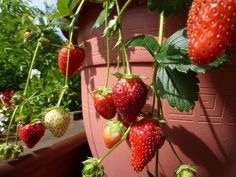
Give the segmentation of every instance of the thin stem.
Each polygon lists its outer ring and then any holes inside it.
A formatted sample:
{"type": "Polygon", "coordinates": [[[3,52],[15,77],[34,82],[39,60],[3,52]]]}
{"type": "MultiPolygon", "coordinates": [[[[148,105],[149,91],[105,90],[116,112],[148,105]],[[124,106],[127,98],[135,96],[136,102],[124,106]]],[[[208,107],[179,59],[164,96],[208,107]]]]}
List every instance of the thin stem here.
{"type": "MultiPolygon", "coordinates": [[[[173,152],[180,164],[184,163],[183,162],[177,153],[172,143],[171,143],[167,128],[166,124],[165,123],[162,127],[163,130],[167,141],[168,141],[168,143],[170,146],[173,152]]],[[[160,113],[159,112],[160,116],[159,117],[160,119],[165,121],[164,116],[162,104],[160,97],[159,95],[158,97],[158,105],[160,113]]]]}
{"type": "MultiPolygon", "coordinates": [[[[39,39],[36,46],[33,57],[32,59],[30,68],[28,74],[26,83],[23,94],[24,98],[26,95],[28,90],[31,74],[32,76],[32,70],[36,60],[36,58],[39,48],[41,45],[40,39],[39,39]]],[[[20,114],[22,113],[24,106],[24,105],[23,103],[20,109],[20,114]]],[[[43,37],[43,34],[42,35],[43,37]]]]}
{"type": "Polygon", "coordinates": [[[158,174],[159,169],[158,166],[159,155],[159,151],[158,149],[156,153],[156,157],[155,170],[155,177],[156,177],[160,176],[158,174]]]}
{"type": "Polygon", "coordinates": [[[6,139],[6,144],[10,143],[9,142],[10,131],[12,124],[13,121],[17,110],[19,106],[16,106],[10,119],[9,125],[8,125],[6,139]]]}
{"type": "Polygon", "coordinates": [[[73,47],[72,41],[74,29],[74,27],[76,20],[78,17],[79,13],[82,8],[83,5],[85,1],[86,0],[82,0],[77,9],[74,15],[73,16],[72,20],[70,24],[69,37],[69,44],[67,56],[66,73],[65,82],[64,86],[60,94],[57,105],[59,107],[62,101],[64,95],[68,89],[69,88],[68,85],[68,79],[69,63],[70,53],[71,47],[73,47]]]}
{"type": "Polygon", "coordinates": [[[42,42],[38,41],[35,49],[34,54],[32,59],[30,68],[28,74],[26,83],[25,88],[23,94],[23,96],[27,96],[26,95],[28,88],[30,79],[32,72],[33,67],[35,63],[37,53],[38,53],[39,48],[41,44],[41,43],[42,42]]]}
{"type": "MultiPolygon", "coordinates": [[[[107,73],[106,78],[105,86],[107,89],[108,85],[110,72],[110,40],[109,35],[106,35],[106,48],[107,50],[106,51],[107,69],[106,73],[107,71],[106,75],[107,73]]],[[[105,6],[106,12],[105,27],[109,26],[108,25],[108,8],[110,1],[108,0],[106,3],[106,8],[105,6]]]]}
{"type": "Polygon", "coordinates": [[[155,62],[154,67],[153,74],[154,72],[152,80],[152,85],[151,83],[153,91],[154,94],[152,98],[152,105],[151,114],[153,117],[155,106],[156,97],[155,90],[159,89],[157,88],[156,79],[156,74],[158,70],[159,65],[157,65],[159,64],[155,62]]]}
{"type": "Polygon", "coordinates": [[[126,2],[118,14],[118,15],[119,20],[123,14],[128,6],[132,1],[133,0],[130,0],[126,1],[126,2]]]}
{"type": "Polygon", "coordinates": [[[158,42],[161,47],[163,43],[163,39],[164,27],[164,12],[163,10],[160,14],[160,18],[159,31],[159,37],[158,42]]]}
{"type": "Polygon", "coordinates": [[[70,24],[70,29],[73,29],[74,27],[75,22],[81,10],[83,5],[85,2],[85,0],[81,0],[81,2],[78,7],[74,15],[73,16],[72,20],[70,24]]]}
{"type": "MultiPolygon", "coordinates": [[[[125,45],[123,32],[121,26],[122,25],[120,25],[119,32],[119,39],[122,51],[123,51],[124,58],[127,70],[127,74],[131,74],[131,69],[128,58],[128,55],[125,45]]],[[[124,11],[132,0],[127,1],[125,5],[123,7],[121,11],[119,5],[118,0],[116,0],[115,3],[116,3],[116,7],[117,13],[120,18],[121,15],[119,14],[123,14],[124,11]]],[[[119,18],[119,23],[120,23],[120,19],[119,18]]]]}
{"type": "Polygon", "coordinates": [[[100,163],[102,163],[104,159],[112,153],[114,149],[115,149],[125,140],[126,140],[127,137],[130,131],[131,127],[131,124],[124,134],[120,140],[120,141],[117,142],[104,156],[100,159],[99,160],[100,163]]]}

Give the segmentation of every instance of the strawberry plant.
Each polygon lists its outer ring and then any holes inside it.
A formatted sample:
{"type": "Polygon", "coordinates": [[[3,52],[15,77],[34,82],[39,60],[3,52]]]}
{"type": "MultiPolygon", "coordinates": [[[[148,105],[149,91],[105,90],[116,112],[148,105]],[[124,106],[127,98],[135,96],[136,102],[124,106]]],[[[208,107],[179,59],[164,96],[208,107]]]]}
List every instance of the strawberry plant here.
{"type": "MultiPolygon", "coordinates": [[[[68,127],[70,120],[69,115],[62,100],[68,96],[69,81],[79,69],[86,57],[82,44],[76,45],[72,42],[76,28],[76,22],[85,3],[95,3],[103,6],[102,10],[93,26],[93,30],[104,27],[103,32],[104,43],[106,47],[106,62],[107,66],[105,82],[103,86],[96,86],[92,94],[95,109],[100,116],[106,119],[115,119],[109,121],[103,133],[104,143],[109,149],[101,158],[92,157],[83,162],[84,166],[82,173],[83,177],[102,177],[105,173],[103,166],[104,160],[122,143],[129,142],[131,157],[130,167],[137,173],[143,171],[145,167],[152,159],[156,158],[155,172],[147,171],[148,177],[159,177],[158,165],[159,159],[159,150],[166,141],[169,145],[180,166],[172,173],[178,177],[194,176],[198,173],[196,168],[184,162],[175,149],[170,139],[167,124],[163,110],[163,100],[167,100],[168,104],[181,112],[187,112],[193,110],[199,94],[199,81],[197,74],[206,72],[220,67],[228,61],[230,52],[229,48],[235,35],[235,25],[236,17],[235,13],[236,5],[235,0],[224,1],[220,0],[188,0],[184,1],[174,0],[172,2],[163,0],[155,0],[139,1],[146,4],[148,11],[156,11],[159,15],[159,25],[157,36],[142,34],[127,40],[124,35],[125,26],[122,26],[122,18],[127,9],[131,4],[133,0],[128,0],[121,3],[117,0],[80,0],[77,5],[77,0],[57,0],[57,12],[48,17],[51,21],[62,18],[71,19],[67,27],[69,40],[59,51],[58,66],[64,81],[64,86],[59,89],[59,94],[56,105],[47,109],[43,120],[46,126],[56,138],[62,136],[68,127]],[[152,82],[146,85],[143,80],[145,76],[133,73],[129,59],[128,50],[133,47],[141,47],[148,51],[153,58],[152,82]],[[165,18],[169,16],[179,14],[184,9],[190,9],[186,27],[175,32],[164,41],[165,18]],[[110,71],[110,58],[111,48],[117,51],[117,72],[112,75],[110,71]],[[143,111],[148,94],[152,95],[151,109],[143,111]],[[109,89],[109,77],[115,77],[118,81],[109,89]],[[113,47],[111,41],[117,39],[116,43],[113,47]],[[125,67],[121,72],[120,62],[125,67]]],[[[28,125],[34,126],[31,114],[24,115],[24,108],[29,106],[28,102],[38,94],[28,94],[31,83],[29,79],[36,61],[36,56],[45,39],[43,32],[37,39],[38,40],[32,60],[24,90],[20,97],[23,101],[16,103],[11,118],[9,129],[13,120],[19,121],[29,119],[28,125]]],[[[11,157],[13,147],[9,142],[9,130],[5,141],[7,142],[0,146],[0,155],[6,159],[11,157]]],[[[38,141],[39,135],[36,140],[28,146],[32,147],[38,141]]],[[[31,38],[29,31],[26,32],[25,38],[31,38]]],[[[19,126],[19,133],[23,130],[19,126]]]]}

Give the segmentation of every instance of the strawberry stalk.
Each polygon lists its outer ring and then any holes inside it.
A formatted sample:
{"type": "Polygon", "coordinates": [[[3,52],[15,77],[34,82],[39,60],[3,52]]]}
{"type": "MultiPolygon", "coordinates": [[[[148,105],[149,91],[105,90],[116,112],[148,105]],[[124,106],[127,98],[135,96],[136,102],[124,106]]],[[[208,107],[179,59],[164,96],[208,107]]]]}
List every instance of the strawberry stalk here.
{"type": "MultiPolygon", "coordinates": [[[[183,162],[179,156],[174,148],[173,144],[171,143],[167,128],[166,124],[163,124],[162,128],[165,135],[166,139],[167,140],[169,145],[170,145],[172,151],[176,157],[180,164],[183,164],[183,162]]],[[[162,103],[160,98],[158,95],[158,110],[160,110],[160,112],[159,117],[161,121],[165,121],[163,110],[162,103]]]]}
{"type": "Polygon", "coordinates": [[[131,128],[131,124],[119,141],[106,153],[103,157],[99,159],[99,163],[102,163],[105,158],[110,155],[113,151],[114,150],[125,140],[127,139],[125,138],[127,138],[131,128]]]}
{"type": "Polygon", "coordinates": [[[63,98],[64,94],[65,94],[69,87],[68,86],[68,77],[69,65],[70,51],[72,46],[73,48],[72,39],[74,30],[74,26],[77,18],[78,18],[79,12],[80,12],[85,1],[86,0],[82,0],[79,5],[76,11],[73,16],[72,20],[69,26],[70,27],[69,32],[69,43],[67,59],[66,68],[66,73],[64,87],[63,87],[58,100],[57,106],[59,107],[63,98]]]}
{"type": "Polygon", "coordinates": [[[14,119],[16,112],[17,111],[19,106],[16,106],[11,116],[9,124],[7,130],[6,141],[5,141],[7,145],[9,142],[10,131],[12,124],[12,123],[14,119]]]}
{"type": "MultiPolygon", "coordinates": [[[[123,31],[120,25],[119,32],[119,38],[118,43],[120,43],[121,49],[123,52],[124,60],[126,65],[127,73],[127,74],[131,74],[131,68],[129,63],[127,51],[125,45],[123,31]]],[[[115,1],[116,5],[116,9],[118,16],[119,22],[120,24],[120,19],[125,10],[131,2],[132,0],[127,1],[124,6],[123,6],[121,10],[120,9],[119,5],[118,0],[115,1]]]]}
{"type": "MultiPolygon", "coordinates": [[[[105,85],[106,89],[108,86],[110,71],[110,40],[109,35],[106,35],[106,50],[107,48],[106,53],[107,71],[106,71],[107,73],[105,85]]],[[[105,27],[109,26],[108,25],[108,8],[110,1],[111,0],[108,0],[106,3],[106,8],[105,6],[106,12],[105,27]]]]}

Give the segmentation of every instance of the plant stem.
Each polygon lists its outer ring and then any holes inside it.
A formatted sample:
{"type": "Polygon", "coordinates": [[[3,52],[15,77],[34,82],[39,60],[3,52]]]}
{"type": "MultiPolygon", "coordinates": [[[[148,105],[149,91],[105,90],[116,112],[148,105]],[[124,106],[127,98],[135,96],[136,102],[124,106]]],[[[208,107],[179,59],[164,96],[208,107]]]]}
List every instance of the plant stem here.
{"type": "MultiPolygon", "coordinates": [[[[32,71],[33,67],[35,64],[36,58],[39,48],[41,45],[40,38],[39,38],[35,49],[31,63],[30,69],[29,69],[26,83],[23,94],[23,97],[25,97],[27,93],[29,85],[31,74],[32,76],[32,71]]],[[[24,106],[24,104],[22,104],[20,110],[20,114],[22,113],[24,106]]],[[[43,36],[43,35],[44,34],[40,35],[43,36]]]]}
{"type": "Polygon", "coordinates": [[[14,110],[10,119],[10,120],[7,131],[6,140],[6,144],[10,143],[9,142],[10,131],[12,124],[13,121],[17,110],[19,106],[16,106],[14,110]]]}
{"type": "Polygon", "coordinates": [[[32,59],[30,68],[28,74],[26,84],[24,89],[23,96],[26,96],[29,84],[30,79],[32,72],[33,67],[35,63],[37,52],[38,54],[38,50],[41,44],[41,43],[42,42],[38,41],[35,49],[34,54],[32,59]]]}
{"type": "Polygon", "coordinates": [[[69,35],[69,45],[67,53],[67,57],[66,70],[66,75],[65,80],[64,87],[63,87],[58,100],[57,105],[59,107],[62,101],[64,95],[68,89],[69,88],[68,83],[68,79],[69,63],[70,53],[71,47],[73,47],[72,39],[73,37],[74,27],[76,20],[78,17],[79,13],[82,8],[83,4],[84,4],[85,0],[82,0],[77,9],[74,15],[73,16],[72,20],[70,24],[69,35]]]}
{"type": "Polygon", "coordinates": [[[130,0],[126,1],[126,2],[118,14],[118,15],[119,21],[120,19],[128,6],[132,1],[133,0],[130,0]]]}
{"type": "MultiPolygon", "coordinates": [[[[161,100],[159,93],[159,89],[156,86],[156,82],[154,87],[156,87],[155,91],[155,95],[156,95],[158,100],[157,104],[158,110],[158,118],[161,120],[165,120],[164,116],[162,103],[161,100]]],[[[159,33],[158,44],[159,42],[160,48],[163,44],[163,40],[164,28],[164,12],[163,10],[160,14],[160,18],[159,33]]],[[[163,125],[162,128],[164,132],[166,138],[171,148],[177,159],[181,164],[183,163],[179,156],[178,155],[171,142],[169,137],[168,132],[166,125],[163,125]]],[[[155,73],[159,70],[155,70],[157,71],[153,74],[157,74],[155,73]]]]}
{"type": "Polygon", "coordinates": [[[158,42],[161,47],[163,43],[164,26],[164,12],[163,10],[160,14],[160,20],[159,24],[160,22],[159,27],[159,35],[158,42]]]}
{"type": "MultiPolygon", "coordinates": [[[[174,148],[173,144],[171,143],[167,128],[166,124],[165,123],[162,127],[163,130],[167,141],[168,141],[168,143],[170,146],[172,151],[181,165],[183,162],[180,158],[175,149],[174,148]]],[[[162,103],[160,98],[158,95],[158,105],[160,112],[160,116],[159,116],[161,119],[165,121],[163,110],[162,103]]]]}
{"type": "MultiPolygon", "coordinates": [[[[126,66],[127,68],[127,74],[131,74],[131,69],[128,58],[128,55],[125,45],[123,32],[120,24],[119,33],[119,39],[121,48],[123,52],[124,57],[126,66]]],[[[121,17],[121,13],[122,15],[124,11],[132,0],[127,1],[125,5],[123,7],[121,11],[119,5],[118,0],[114,1],[116,2],[116,8],[118,16],[121,17]]],[[[119,18],[119,23],[121,23],[120,20],[119,18]]]]}
{"type": "Polygon", "coordinates": [[[159,171],[158,165],[159,155],[159,151],[158,149],[156,153],[156,157],[155,170],[155,177],[158,177],[158,169],[159,171]]]}
{"type": "MultiPolygon", "coordinates": [[[[153,115],[155,104],[155,98],[156,96],[158,100],[157,105],[157,114],[158,120],[161,112],[160,111],[162,108],[162,104],[159,104],[160,97],[158,95],[158,91],[159,93],[157,86],[156,78],[156,74],[158,71],[159,65],[156,61],[154,64],[153,78],[152,83],[154,91],[153,100],[152,111],[152,115],[153,115]]],[[[159,26],[159,30],[158,43],[160,46],[160,48],[163,44],[164,25],[164,12],[163,10],[160,14],[159,26]]],[[[159,154],[159,150],[158,149],[156,156],[155,173],[155,177],[158,177],[159,170],[158,167],[159,154]]]]}
{"type": "MultiPolygon", "coordinates": [[[[110,72],[110,40],[109,35],[106,35],[106,55],[107,69],[105,86],[107,89],[108,85],[110,72]]],[[[108,0],[106,3],[106,8],[105,6],[106,12],[105,27],[109,26],[108,25],[108,8],[110,1],[108,0]]]]}
{"type": "Polygon", "coordinates": [[[120,140],[120,141],[117,142],[104,156],[100,159],[99,160],[100,163],[102,163],[104,159],[112,153],[114,149],[116,149],[127,137],[130,131],[131,127],[131,124],[124,134],[120,140]]]}

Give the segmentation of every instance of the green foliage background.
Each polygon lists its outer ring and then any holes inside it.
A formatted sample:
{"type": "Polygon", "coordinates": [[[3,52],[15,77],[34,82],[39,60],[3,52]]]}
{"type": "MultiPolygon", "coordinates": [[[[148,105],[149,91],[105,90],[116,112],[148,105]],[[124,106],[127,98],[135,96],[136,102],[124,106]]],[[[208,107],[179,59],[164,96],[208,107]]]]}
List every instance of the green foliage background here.
{"type": "MultiPolygon", "coordinates": [[[[48,42],[41,48],[37,57],[34,69],[41,71],[41,78],[37,79],[36,77],[31,80],[29,91],[29,95],[36,94],[37,96],[28,103],[35,109],[29,110],[35,115],[41,113],[43,109],[56,104],[59,93],[64,84],[64,78],[59,71],[57,67],[57,59],[59,47],[63,45],[63,41],[53,28],[48,26],[41,26],[34,23],[35,18],[40,15],[46,17],[49,15],[52,10],[51,8],[47,7],[46,13],[36,8],[28,6],[30,5],[25,1],[21,0],[1,0],[0,3],[0,79],[0,91],[11,89],[22,91],[27,77],[29,67],[33,56],[34,50],[36,46],[38,35],[43,31],[48,42]],[[28,41],[24,41],[23,35],[25,31],[31,31],[34,37],[28,41]]],[[[80,77],[78,73],[69,83],[69,90],[63,101],[63,104],[72,111],[80,109],[81,102],[80,97],[80,77]]]]}

